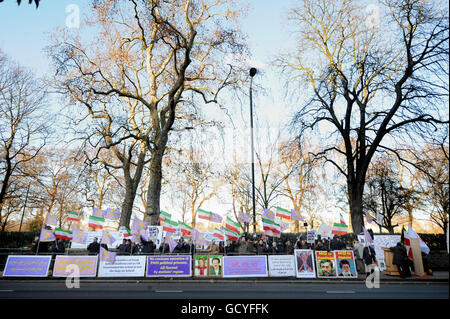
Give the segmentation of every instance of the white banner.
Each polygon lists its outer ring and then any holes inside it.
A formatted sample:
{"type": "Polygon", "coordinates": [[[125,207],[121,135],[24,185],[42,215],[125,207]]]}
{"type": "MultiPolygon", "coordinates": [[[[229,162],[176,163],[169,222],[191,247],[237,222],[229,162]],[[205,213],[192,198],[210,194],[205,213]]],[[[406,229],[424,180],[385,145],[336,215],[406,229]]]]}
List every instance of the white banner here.
{"type": "Polygon", "coordinates": [[[268,257],[269,273],[269,277],[295,277],[295,264],[293,255],[269,255],[268,257]]]}
{"type": "Polygon", "coordinates": [[[146,260],[146,256],[116,256],[115,262],[113,263],[102,261],[100,261],[98,277],[145,277],[146,260]]]}

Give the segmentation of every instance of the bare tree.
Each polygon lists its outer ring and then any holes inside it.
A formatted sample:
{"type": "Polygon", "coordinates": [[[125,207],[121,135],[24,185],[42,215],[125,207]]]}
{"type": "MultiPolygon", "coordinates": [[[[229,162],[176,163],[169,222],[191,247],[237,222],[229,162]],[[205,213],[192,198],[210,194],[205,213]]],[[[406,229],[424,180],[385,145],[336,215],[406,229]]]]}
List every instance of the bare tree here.
{"type": "Polygon", "coordinates": [[[333,164],[346,179],[353,232],[361,233],[363,225],[362,197],[369,165],[377,152],[384,149],[394,152],[398,138],[415,142],[431,137],[434,129],[442,128],[441,124],[449,124],[446,100],[448,93],[448,13],[437,1],[407,0],[388,0],[380,3],[383,23],[378,25],[368,22],[363,1],[338,0],[326,1],[304,0],[299,7],[291,9],[289,18],[295,25],[295,33],[298,37],[298,51],[280,57],[277,62],[287,74],[291,75],[292,84],[301,79],[312,92],[311,97],[296,114],[293,124],[301,136],[308,130],[317,129],[320,124],[327,124],[329,129],[325,134],[323,150],[314,155],[333,164]],[[339,158],[345,162],[344,170],[338,162],[339,158]],[[342,142],[346,145],[343,150],[336,146],[342,142]]]}
{"type": "Polygon", "coordinates": [[[4,205],[10,194],[9,190],[12,180],[16,181],[20,181],[20,176],[24,177],[23,167],[37,156],[42,148],[46,143],[48,125],[44,113],[46,92],[40,81],[30,72],[16,64],[0,51],[0,174],[1,178],[0,201],[0,224],[2,224],[2,210],[4,205]]]}

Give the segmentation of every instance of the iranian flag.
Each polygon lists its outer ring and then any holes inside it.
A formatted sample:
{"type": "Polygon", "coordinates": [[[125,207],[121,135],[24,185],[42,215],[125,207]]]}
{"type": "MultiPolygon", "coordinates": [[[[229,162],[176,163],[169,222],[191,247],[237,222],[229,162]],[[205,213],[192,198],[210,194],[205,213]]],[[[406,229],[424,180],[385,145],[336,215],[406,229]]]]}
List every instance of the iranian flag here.
{"type": "Polygon", "coordinates": [[[272,220],[264,218],[262,218],[263,226],[264,233],[269,236],[278,237],[280,237],[281,232],[281,228],[279,224],[276,222],[272,220]]]}
{"type": "Polygon", "coordinates": [[[55,230],[54,234],[56,238],[58,238],[68,240],[72,240],[72,231],[68,230],[66,230],[59,228],[55,228],[55,230]]]}
{"type": "Polygon", "coordinates": [[[163,228],[163,230],[168,232],[173,233],[176,231],[176,226],[177,228],[178,224],[176,221],[169,220],[171,219],[166,218],[164,221],[163,228]]]}
{"type": "Polygon", "coordinates": [[[241,234],[240,233],[241,224],[232,220],[231,218],[227,217],[226,222],[225,228],[226,228],[237,234],[241,234]]]}
{"type": "Polygon", "coordinates": [[[344,222],[343,224],[341,219],[341,223],[334,223],[333,225],[332,232],[330,233],[337,235],[343,235],[347,234],[348,227],[344,222]]]}
{"type": "Polygon", "coordinates": [[[285,209],[280,207],[276,207],[277,211],[276,216],[282,218],[289,219],[290,221],[291,217],[291,212],[285,209]]]}
{"type": "Polygon", "coordinates": [[[158,218],[158,221],[165,222],[163,221],[167,218],[169,219],[171,218],[171,214],[164,211],[160,211],[160,214],[158,218]]]}
{"type": "Polygon", "coordinates": [[[232,241],[237,241],[239,239],[240,235],[241,234],[232,231],[222,226],[222,229],[223,233],[228,237],[226,238],[232,241]]]}
{"type": "Polygon", "coordinates": [[[100,217],[90,216],[89,219],[89,227],[91,227],[97,229],[103,229],[103,226],[105,222],[105,218],[100,217]]]}
{"type": "Polygon", "coordinates": [[[225,238],[223,232],[219,229],[216,228],[214,231],[213,236],[217,238],[222,241],[226,239],[225,238]]]}
{"type": "Polygon", "coordinates": [[[68,214],[67,220],[79,222],[80,220],[79,214],[75,212],[71,211],[69,211],[68,214]]]}
{"type": "Polygon", "coordinates": [[[201,219],[210,220],[211,214],[211,212],[206,211],[202,209],[198,209],[198,218],[201,219]]]}
{"type": "Polygon", "coordinates": [[[340,224],[342,224],[346,225],[345,221],[343,217],[342,213],[340,213],[340,224]]]}
{"type": "Polygon", "coordinates": [[[123,234],[123,238],[125,238],[132,237],[132,236],[131,232],[129,228],[125,226],[121,226],[119,229],[119,232],[123,234]]]}
{"type": "Polygon", "coordinates": [[[184,236],[188,236],[192,234],[192,227],[191,227],[186,224],[182,222],[178,222],[178,224],[180,227],[181,231],[183,235],[184,236]]]}

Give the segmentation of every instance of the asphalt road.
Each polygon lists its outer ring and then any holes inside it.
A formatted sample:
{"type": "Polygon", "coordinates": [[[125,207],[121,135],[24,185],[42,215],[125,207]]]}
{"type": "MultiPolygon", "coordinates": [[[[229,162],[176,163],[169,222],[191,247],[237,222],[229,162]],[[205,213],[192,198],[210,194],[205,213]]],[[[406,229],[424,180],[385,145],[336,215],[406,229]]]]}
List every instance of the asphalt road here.
{"type": "Polygon", "coordinates": [[[64,281],[54,281],[31,282],[23,281],[0,281],[0,300],[13,299],[139,299],[265,299],[449,299],[449,283],[381,283],[379,288],[368,289],[364,283],[359,282],[342,284],[330,283],[268,282],[138,282],[86,282],[80,281],[80,288],[67,288],[64,281]]]}

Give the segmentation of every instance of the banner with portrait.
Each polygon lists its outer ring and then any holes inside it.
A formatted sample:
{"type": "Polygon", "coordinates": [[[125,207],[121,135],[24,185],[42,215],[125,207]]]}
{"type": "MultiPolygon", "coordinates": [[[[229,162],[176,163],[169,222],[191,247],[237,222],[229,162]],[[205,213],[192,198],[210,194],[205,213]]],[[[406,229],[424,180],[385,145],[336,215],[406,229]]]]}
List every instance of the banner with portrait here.
{"type": "Polygon", "coordinates": [[[296,275],[297,278],[315,278],[316,276],[314,260],[314,255],[313,250],[300,249],[296,249],[294,252],[295,257],[296,275]]]}
{"type": "Polygon", "coordinates": [[[336,263],[334,251],[329,252],[325,251],[315,251],[315,255],[317,272],[317,277],[320,278],[337,278],[336,265],[336,263]]]}
{"type": "Polygon", "coordinates": [[[357,278],[358,274],[357,273],[354,256],[353,251],[335,251],[336,262],[337,272],[337,276],[341,278],[357,278]]]}

